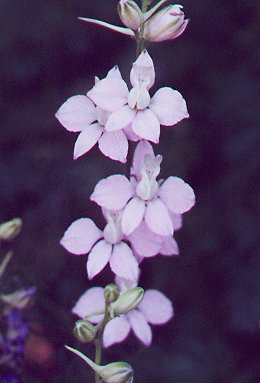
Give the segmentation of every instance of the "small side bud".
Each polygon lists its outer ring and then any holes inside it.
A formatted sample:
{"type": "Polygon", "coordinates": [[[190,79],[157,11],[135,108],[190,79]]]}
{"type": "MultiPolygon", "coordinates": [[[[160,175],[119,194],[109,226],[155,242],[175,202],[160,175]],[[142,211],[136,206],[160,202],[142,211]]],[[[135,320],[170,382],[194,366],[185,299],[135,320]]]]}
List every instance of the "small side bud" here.
{"type": "Polygon", "coordinates": [[[105,300],[107,304],[111,304],[112,302],[116,301],[120,294],[118,288],[115,284],[110,284],[106,286],[104,292],[105,300]]]}
{"type": "Polygon", "coordinates": [[[139,29],[143,22],[144,21],[144,17],[142,12],[138,5],[133,1],[131,0],[120,0],[118,4],[118,13],[121,20],[124,25],[132,30],[136,30],[139,29]]]}
{"type": "Polygon", "coordinates": [[[31,287],[29,288],[21,289],[9,294],[1,294],[0,298],[3,303],[7,304],[13,308],[21,310],[29,308],[32,304],[33,302],[36,289],[35,287],[31,287]]]}
{"type": "Polygon", "coordinates": [[[129,290],[120,295],[118,299],[110,305],[110,314],[112,318],[121,314],[125,314],[130,311],[136,308],[139,304],[143,298],[144,293],[143,289],[139,287],[135,287],[135,288],[129,290]]]}
{"type": "Polygon", "coordinates": [[[185,19],[184,13],[181,9],[183,6],[176,4],[164,8],[155,14],[146,21],[144,31],[144,38],[149,41],[155,42],[159,42],[167,40],[171,40],[176,38],[183,33],[187,26],[189,21],[188,19],[185,19]]]}
{"type": "Polygon", "coordinates": [[[74,335],[80,342],[85,343],[89,343],[94,340],[97,331],[95,326],[88,321],[86,320],[80,320],[76,321],[73,331],[74,335]]]}
{"type": "Polygon", "coordinates": [[[104,382],[109,383],[133,383],[133,368],[128,363],[122,362],[116,362],[103,366],[98,365],[85,355],[79,351],[68,346],[65,346],[68,350],[79,356],[81,358],[100,376],[104,382]]]}
{"type": "Polygon", "coordinates": [[[0,240],[9,241],[13,240],[20,232],[22,227],[22,220],[19,218],[15,218],[11,220],[3,223],[0,226],[0,240]]]}
{"type": "Polygon", "coordinates": [[[132,367],[128,363],[122,362],[114,362],[102,367],[102,369],[99,374],[106,383],[132,383],[133,381],[133,371],[132,367]]]}

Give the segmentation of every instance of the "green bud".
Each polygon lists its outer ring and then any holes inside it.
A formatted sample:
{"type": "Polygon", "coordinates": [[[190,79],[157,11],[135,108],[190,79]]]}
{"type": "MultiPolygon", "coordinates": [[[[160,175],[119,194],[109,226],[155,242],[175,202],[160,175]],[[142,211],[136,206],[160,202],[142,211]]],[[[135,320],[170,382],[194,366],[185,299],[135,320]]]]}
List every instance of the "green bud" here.
{"type": "Polygon", "coordinates": [[[134,30],[138,30],[142,24],[144,19],[143,13],[142,12],[138,5],[132,0],[120,0],[118,4],[118,13],[121,20],[126,27],[131,29],[134,30]]]}
{"type": "Polygon", "coordinates": [[[13,240],[16,236],[20,233],[22,225],[22,220],[19,218],[15,218],[11,220],[3,223],[0,226],[0,240],[9,241],[13,240]]]}
{"type": "Polygon", "coordinates": [[[72,348],[68,346],[65,346],[66,348],[80,357],[101,377],[103,382],[110,383],[133,383],[133,371],[132,367],[128,363],[122,362],[116,362],[103,366],[98,365],[82,353],[79,351],[72,348]]]}
{"type": "Polygon", "coordinates": [[[110,314],[112,318],[121,314],[125,314],[130,311],[136,308],[139,304],[143,298],[144,292],[144,290],[140,287],[135,287],[135,288],[128,290],[121,295],[120,295],[118,299],[110,305],[110,314]]]}
{"type": "Polygon", "coordinates": [[[95,338],[96,334],[97,331],[95,326],[88,321],[86,320],[80,320],[76,321],[73,331],[74,335],[80,342],[84,343],[88,343],[92,341],[95,338]]]}
{"type": "Polygon", "coordinates": [[[109,304],[115,301],[116,301],[120,294],[118,288],[115,284],[110,284],[105,287],[104,294],[106,303],[109,304]]]}

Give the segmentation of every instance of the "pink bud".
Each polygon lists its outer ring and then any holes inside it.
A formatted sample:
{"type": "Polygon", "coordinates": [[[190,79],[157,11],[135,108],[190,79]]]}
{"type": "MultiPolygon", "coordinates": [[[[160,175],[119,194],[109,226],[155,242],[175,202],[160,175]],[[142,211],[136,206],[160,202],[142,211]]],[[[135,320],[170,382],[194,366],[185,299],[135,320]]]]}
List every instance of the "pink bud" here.
{"type": "Polygon", "coordinates": [[[149,41],[158,42],[174,39],[183,33],[189,21],[188,19],[184,20],[184,12],[181,10],[182,6],[177,4],[175,5],[170,5],[166,7],[160,11],[149,18],[145,24],[144,33],[144,38],[149,41]]]}
{"type": "Polygon", "coordinates": [[[118,11],[120,18],[124,25],[132,30],[136,30],[140,27],[144,20],[144,17],[142,12],[139,7],[134,1],[130,0],[120,0],[118,4],[118,11]]]}

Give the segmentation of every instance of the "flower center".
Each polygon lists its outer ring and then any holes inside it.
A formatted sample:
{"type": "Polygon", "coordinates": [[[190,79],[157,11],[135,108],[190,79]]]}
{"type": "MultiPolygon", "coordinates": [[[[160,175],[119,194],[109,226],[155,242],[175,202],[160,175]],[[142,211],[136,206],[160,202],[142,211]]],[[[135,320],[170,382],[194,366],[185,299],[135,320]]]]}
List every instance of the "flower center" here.
{"type": "Polygon", "coordinates": [[[122,234],[121,224],[122,212],[112,211],[111,212],[107,212],[107,224],[103,232],[104,238],[105,240],[111,244],[115,244],[121,242],[124,237],[123,232],[122,234]]]}

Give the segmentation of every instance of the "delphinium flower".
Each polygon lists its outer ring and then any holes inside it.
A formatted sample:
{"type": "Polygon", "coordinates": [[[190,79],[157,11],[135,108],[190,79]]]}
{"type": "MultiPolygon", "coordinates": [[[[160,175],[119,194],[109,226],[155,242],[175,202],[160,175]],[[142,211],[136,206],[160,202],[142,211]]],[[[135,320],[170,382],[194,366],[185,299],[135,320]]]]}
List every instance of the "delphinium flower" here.
{"type": "MultiPolygon", "coordinates": [[[[127,132],[122,129],[114,131],[107,131],[104,127],[109,116],[109,112],[97,106],[85,95],[76,95],[69,98],[59,109],[56,114],[56,117],[63,126],[69,131],[76,132],[80,132],[75,144],[74,151],[74,160],[85,154],[97,143],[101,152],[106,156],[112,159],[125,163],[128,151],[128,139],[127,132]]],[[[122,78],[118,67],[114,67],[107,74],[106,79],[112,80],[112,82],[122,78]]],[[[96,83],[103,81],[96,78],[96,83]]]]}
{"type": "MultiPolygon", "coordinates": [[[[109,210],[103,210],[104,215],[107,223],[103,231],[100,230],[90,218],[82,218],[73,222],[67,230],[61,240],[61,244],[71,253],[77,255],[89,254],[87,262],[87,269],[88,277],[91,279],[101,271],[109,263],[111,269],[116,275],[135,281],[138,275],[138,264],[136,259],[130,246],[126,243],[124,235],[121,229],[121,222],[122,212],[118,211],[116,212],[109,210]]],[[[123,191],[123,184],[121,184],[119,179],[118,188],[123,191]]]]}
{"type": "MultiPolygon", "coordinates": [[[[147,346],[150,346],[152,341],[152,334],[151,325],[157,325],[164,324],[170,320],[173,316],[173,309],[171,301],[162,293],[155,289],[149,289],[145,291],[143,299],[135,309],[125,314],[123,314],[109,321],[105,328],[103,337],[104,347],[108,347],[116,343],[124,341],[132,330],[139,340],[147,346]]],[[[105,306],[104,289],[100,287],[94,287],[87,290],[79,299],[73,309],[72,312],[82,318],[86,317],[92,323],[99,323],[102,318],[102,314],[89,316],[93,313],[104,310],[105,306]]],[[[137,286],[137,282],[133,282],[125,279],[116,277],[116,284],[118,285],[120,293],[122,293],[137,286]]]]}
{"type": "Polygon", "coordinates": [[[146,141],[141,141],[137,146],[134,157],[132,170],[131,172],[132,176],[130,180],[124,175],[114,175],[102,180],[97,184],[93,193],[90,198],[103,208],[116,210],[123,209],[122,218],[122,230],[125,235],[131,234],[144,220],[150,230],[156,234],[164,236],[169,236],[173,234],[174,228],[173,219],[175,215],[183,214],[191,209],[195,202],[195,196],[192,188],[179,177],[169,177],[165,180],[155,180],[159,174],[162,157],[159,155],[155,156],[151,145],[146,141]],[[124,185],[124,188],[117,188],[119,182],[124,185]]]}
{"type": "Polygon", "coordinates": [[[148,52],[143,51],[133,65],[130,75],[130,80],[132,87],[130,91],[122,78],[106,78],[97,82],[93,88],[86,94],[98,107],[112,113],[110,114],[105,125],[105,131],[115,131],[123,129],[130,125],[133,131],[139,138],[158,143],[160,134],[160,125],[171,126],[177,123],[183,119],[189,117],[185,100],[179,92],[169,87],[164,87],[159,89],[151,99],[149,91],[153,85],[155,78],[155,74],[153,62],[148,52]]]}

